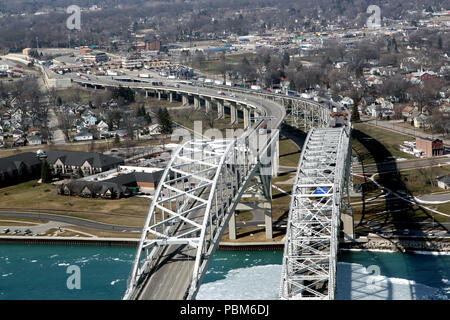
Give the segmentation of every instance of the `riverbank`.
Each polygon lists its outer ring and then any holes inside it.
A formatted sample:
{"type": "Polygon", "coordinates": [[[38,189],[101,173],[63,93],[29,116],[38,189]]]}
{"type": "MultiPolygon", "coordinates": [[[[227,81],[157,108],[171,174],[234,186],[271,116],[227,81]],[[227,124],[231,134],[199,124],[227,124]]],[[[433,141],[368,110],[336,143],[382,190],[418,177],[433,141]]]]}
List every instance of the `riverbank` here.
{"type": "MultiPolygon", "coordinates": [[[[450,238],[410,238],[406,237],[392,238],[387,239],[376,235],[372,235],[366,238],[360,237],[358,241],[348,242],[341,242],[338,247],[345,251],[360,251],[383,252],[419,253],[450,254],[450,238]]],[[[56,237],[22,236],[0,236],[0,243],[44,244],[79,245],[119,246],[136,247],[139,243],[140,239],[134,238],[104,238],[98,237],[94,238],[80,237],[56,237]]],[[[269,250],[276,251],[282,251],[284,248],[284,240],[277,242],[220,242],[218,249],[225,251],[265,251],[269,250]]]]}
{"type": "Polygon", "coordinates": [[[0,244],[14,243],[17,244],[37,244],[76,245],[118,246],[137,246],[140,239],[130,238],[102,238],[98,237],[94,238],[78,237],[58,237],[36,236],[2,236],[0,239],[0,244]]]}
{"type": "Polygon", "coordinates": [[[340,242],[340,249],[358,249],[371,251],[400,252],[412,252],[416,251],[441,252],[450,253],[450,238],[422,237],[412,237],[402,236],[394,238],[384,238],[375,234],[371,234],[368,238],[358,238],[359,241],[349,242],[340,242]]]}

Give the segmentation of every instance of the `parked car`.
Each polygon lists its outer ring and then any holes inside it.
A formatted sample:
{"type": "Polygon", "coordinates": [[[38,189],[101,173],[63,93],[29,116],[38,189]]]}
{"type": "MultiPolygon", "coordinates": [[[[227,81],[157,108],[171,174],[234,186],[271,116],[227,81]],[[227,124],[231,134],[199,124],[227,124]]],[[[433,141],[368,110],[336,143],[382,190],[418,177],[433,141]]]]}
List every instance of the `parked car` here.
{"type": "Polygon", "coordinates": [[[10,232],[10,229],[8,228],[6,228],[2,231],[4,231],[4,234],[6,234],[10,232]]]}
{"type": "Polygon", "coordinates": [[[31,230],[30,229],[26,229],[24,232],[25,236],[26,235],[31,233],[31,230]]]}

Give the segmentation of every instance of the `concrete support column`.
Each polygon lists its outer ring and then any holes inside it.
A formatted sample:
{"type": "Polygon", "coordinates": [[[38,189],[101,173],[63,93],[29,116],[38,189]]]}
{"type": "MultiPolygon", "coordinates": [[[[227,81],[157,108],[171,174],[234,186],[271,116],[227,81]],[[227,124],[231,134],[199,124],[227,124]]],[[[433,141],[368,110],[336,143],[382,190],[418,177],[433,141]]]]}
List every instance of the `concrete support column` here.
{"type": "Polygon", "coordinates": [[[273,230],[272,223],[273,225],[272,212],[272,204],[271,200],[266,200],[268,201],[264,202],[264,209],[265,223],[265,227],[266,239],[272,239],[273,237],[273,230]]]}
{"type": "Polygon", "coordinates": [[[234,212],[233,212],[230,218],[228,226],[229,234],[229,239],[232,240],[236,240],[236,217],[234,212]]]}
{"type": "Polygon", "coordinates": [[[231,124],[233,124],[237,122],[237,111],[236,104],[234,103],[230,103],[230,110],[231,120],[231,124]]]}
{"type": "Polygon", "coordinates": [[[217,107],[218,115],[218,119],[223,119],[225,117],[224,106],[224,101],[222,100],[217,100],[217,107]]]}
{"type": "Polygon", "coordinates": [[[341,213],[342,229],[344,236],[344,241],[353,241],[354,239],[354,224],[353,213],[351,208],[348,208],[341,213]]]}
{"type": "Polygon", "coordinates": [[[194,109],[196,110],[200,108],[200,100],[198,99],[201,99],[197,96],[194,96],[194,109]]]}
{"type": "Polygon", "coordinates": [[[145,90],[145,97],[148,98],[148,92],[149,91],[145,90]]]}
{"type": "Polygon", "coordinates": [[[259,114],[257,110],[255,108],[253,111],[253,118],[255,118],[259,116],[259,114]]]}
{"type": "Polygon", "coordinates": [[[172,92],[168,92],[168,97],[167,97],[169,102],[172,103],[173,101],[173,93],[172,92]]]}
{"type": "Polygon", "coordinates": [[[182,105],[184,106],[189,104],[189,96],[185,94],[182,94],[182,105]]]}
{"type": "Polygon", "coordinates": [[[159,91],[157,91],[158,96],[158,100],[161,100],[161,92],[159,91]]]}
{"type": "Polygon", "coordinates": [[[206,98],[205,96],[205,107],[206,113],[209,113],[211,110],[211,100],[210,98],[206,98]]]}
{"type": "Polygon", "coordinates": [[[277,177],[278,173],[279,165],[279,135],[278,138],[273,147],[272,154],[273,154],[272,163],[272,177],[277,177]]]}
{"type": "Polygon", "coordinates": [[[244,130],[246,130],[250,125],[250,120],[249,122],[250,114],[250,109],[249,111],[248,107],[244,107],[243,109],[244,121],[244,130]]]}

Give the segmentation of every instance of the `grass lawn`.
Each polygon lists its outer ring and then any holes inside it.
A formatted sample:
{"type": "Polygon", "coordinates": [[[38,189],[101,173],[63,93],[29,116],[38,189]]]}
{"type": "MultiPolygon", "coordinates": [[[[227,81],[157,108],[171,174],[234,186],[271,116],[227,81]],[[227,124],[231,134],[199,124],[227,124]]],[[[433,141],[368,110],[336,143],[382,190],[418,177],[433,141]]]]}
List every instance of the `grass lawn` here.
{"type": "Polygon", "coordinates": [[[413,195],[417,195],[443,191],[444,190],[436,186],[431,185],[429,181],[436,179],[436,176],[450,174],[450,166],[446,166],[442,167],[438,167],[422,168],[413,170],[409,170],[401,171],[400,173],[402,180],[408,189],[413,195]]]}
{"type": "Polygon", "coordinates": [[[358,155],[360,160],[366,164],[386,161],[389,156],[393,156],[394,158],[417,159],[414,156],[400,151],[400,145],[405,141],[414,141],[411,137],[407,136],[387,130],[367,125],[363,123],[355,123],[353,132],[352,133],[352,146],[354,155],[358,155]]]}
{"type": "MultiPolygon", "coordinates": [[[[224,138],[228,138],[227,133],[227,129],[235,129],[243,128],[243,119],[238,119],[238,124],[231,125],[230,118],[226,116],[222,119],[214,119],[211,123],[213,126],[213,128],[210,127],[210,121],[205,114],[204,110],[200,109],[196,111],[192,108],[190,109],[185,109],[179,110],[173,109],[169,109],[169,112],[173,121],[178,123],[181,125],[190,129],[194,129],[194,121],[198,121],[201,122],[202,128],[202,134],[205,134],[207,130],[213,129],[214,130],[219,130],[222,134],[224,138]]],[[[237,132],[239,135],[241,133],[237,132]]],[[[210,133],[213,134],[213,132],[210,133]]]]}
{"type": "MultiPolygon", "coordinates": [[[[440,212],[450,215],[450,202],[447,203],[433,206],[433,210],[434,209],[440,212]]],[[[438,220],[440,221],[444,220],[449,222],[450,218],[446,218],[441,215],[439,216],[442,217],[438,220]]]]}
{"type": "MultiPolygon", "coordinates": [[[[221,60],[209,60],[211,61],[206,61],[200,64],[200,65],[196,67],[202,72],[213,74],[215,74],[221,76],[220,72],[218,71],[218,67],[221,63],[221,60]]],[[[229,64],[232,68],[242,61],[244,57],[247,57],[247,59],[251,60],[253,55],[253,53],[241,53],[243,54],[227,55],[225,57],[225,63],[229,64]]]]}
{"type": "Polygon", "coordinates": [[[66,89],[61,89],[56,91],[57,96],[61,97],[61,101],[62,100],[64,104],[75,99],[76,98],[77,103],[82,104],[87,104],[88,102],[93,100],[93,93],[94,91],[86,89],[78,88],[68,88],[66,89]]]}
{"type": "Polygon", "coordinates": [[[48,184],[36,185],[36,180],[0,189],[0,206],[4,210],[11,209],[27,211],[28,210],[38,210],[40,211],[83,218],[106,223],[123,225],[138,226],[143,225],[148,212],[150,200],[146,198],[133,197],[116,200],[98,199],[90,199],[78,197],[73,197],[57,195],[55,191],[55,186],[48,184]]]}
{"type": "Polygon", "coordinates": [[[301,153],[301,151],[295,143],[289,139],[284,136],[280,135],[279,146],[279,164],[280,166],[284,166],[297,167],[301,153]]]}

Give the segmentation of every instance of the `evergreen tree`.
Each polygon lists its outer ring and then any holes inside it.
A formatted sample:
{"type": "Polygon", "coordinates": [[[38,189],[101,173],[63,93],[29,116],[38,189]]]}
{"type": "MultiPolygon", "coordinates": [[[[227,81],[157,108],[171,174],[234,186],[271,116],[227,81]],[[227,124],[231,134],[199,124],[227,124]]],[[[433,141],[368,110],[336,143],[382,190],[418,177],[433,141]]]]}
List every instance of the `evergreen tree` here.
{"type": "Polygon", "coordinates": [[[158,111],[157,115],[158,117],[158,121],[161,126],[161,133],[164,134],[171,134],[173,130],[172,127],[173,123],[169,113],[167,109],[165,108],[160,108],[158,111]]]}
{"type": "Polygon", "coordinates": [[[118,134],[116,134],[114,140],[114,144],[115,146],[119,146],[120,144],[120,138],[118,134]]]}
{"type": "Polygon", "coordinates": [[[358,122],[360,121],[360,117],[357,105],[355,102],[353,105],[351,116],[351,121],[354,122],[358,122]]]}
{"type": "Polygon", "coordinates": [[[282,62],[282,63],[284,66],[288,66],[290,62],[290,57],[289,52],[285,51],[283,55],[282,62]]]}
{"type": "Polygon", "coordinates": [[[79,177],[84,177],[83,171],[82,171],[81,167],[78,167],[77,173],[79,177]]]}
{"type": "Polygon", "coordinates": [[[144,119],[148,125],[149,124],[152,122],[152,118],[151,117],[147,112],[144,117],[144,119]]]}
{"type": "Polygon", "coordinates": [[[51,178],[50,168],[48,163],[47,160],[44,160],[41,166],[41,177],[42,183],[47,183],[51,182],[52,176],[51,178]]]}
{"type": "Polygon", "coordinates": [[[135,102],[135,95],[133,90],[129,88],[125,88],[121,86],[118,86],[120,87],[114,89],[112,93],[112,97],[113,99],[117,99],[121,97],[129,103],[131,103],[135,102]]]}

